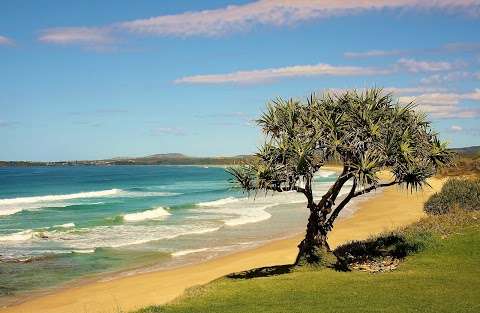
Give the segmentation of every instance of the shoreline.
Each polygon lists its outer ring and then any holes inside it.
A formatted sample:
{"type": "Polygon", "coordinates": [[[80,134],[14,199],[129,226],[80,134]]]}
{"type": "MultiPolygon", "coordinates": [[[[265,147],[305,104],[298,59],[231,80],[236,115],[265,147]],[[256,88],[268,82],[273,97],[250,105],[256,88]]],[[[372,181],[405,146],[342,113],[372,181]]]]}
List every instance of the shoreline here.
{"type": "MultiPolygon", "coordinates": [[[[292,263],[296,255],[298,242],[302,239],[303,234],[297,234],[285,239],[276,239],[261,246],[231,253],[203,262],[151,272],[140,273],[108,280],[95,279],[44,294],[34,295],[17,304],[4,308],[0,308],[0,312],[45,312],[52,313],[75,312],[117,312],[119,308],[126,311],[136,309],[150,305],[166,303],[181,295],[186,288],[204,284],[233,272],[237,272],[259,267],[292,263]]],[[[352,215],[338,221],[331,233],[329,241],[332,248],[348,241],[363,239],[380,232],[390,230],[414,222],[423,216],[422,206],[424,201],[441,186],[443,180],[435,179],[430,179],[433,189],[411,194],[396,187],[390,187],[354,204],[358,207],[352,215]]]]}

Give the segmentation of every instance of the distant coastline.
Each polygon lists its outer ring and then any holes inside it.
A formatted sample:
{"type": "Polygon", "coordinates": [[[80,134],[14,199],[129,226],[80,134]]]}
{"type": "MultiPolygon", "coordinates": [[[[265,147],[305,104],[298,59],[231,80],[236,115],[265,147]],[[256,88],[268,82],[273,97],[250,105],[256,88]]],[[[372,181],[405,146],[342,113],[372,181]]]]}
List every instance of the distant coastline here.
{"type": "Polygon", "coordinates": [[[40,161],[0,161],[0,167],[24,167],[47,166],[101,166],[124,165],[200,165],[204,166],[215,165],[228,165],[237,164],[253,156],[247,155],[243,155],[227,157],[192,157],[177,153],[170,153],[168,154],[159,154],[143,157],[121,158],[117,158],[98,160],[79,160],[57,161],[48,162],[40,161]]]}
{"type": "MultiPolygon", "coordinates": [[[[221,156],[217,157],[199,157],[189,156],[179,153],[167,153],[165,154],[158,154],[142,157],[123,157],[98,160],[78,160],[56,161],[47,162],[43,161],[0,161],[0,167],[24,167],[47,166],[101,166],[124,165],[187,165],[210,166],[222,166],[238,164],[247,160],[254,155],[221,156]]],[[[480,146],[470,146],[472,147],[454,148],[450,150],[464,157],[476,157],[480,152],[480,146]]]]}

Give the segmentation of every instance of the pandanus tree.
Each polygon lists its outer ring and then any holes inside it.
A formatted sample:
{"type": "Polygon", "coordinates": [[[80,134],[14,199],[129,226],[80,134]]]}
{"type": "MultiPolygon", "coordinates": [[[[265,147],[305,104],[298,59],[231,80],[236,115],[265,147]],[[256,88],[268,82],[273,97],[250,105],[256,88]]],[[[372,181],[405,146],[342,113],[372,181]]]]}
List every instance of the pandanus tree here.
{"type": "Polygon", "coordinates": [[[251,160],[226,170],[234,177],[233,181],[246,192],[268,191],[279,192],[295,191],[305,196],[309,215],[305,237],[300,243],[296,264],[325,262],[331,251],[327,241],[328,235],[340,213],[352,199],[379,189],[395,185],[401,185],[412,191],[427,185],[427,179],[436,173],[438,168],[449,163],[451,159],[446,144],[441,142],[423,113],[416,111],[413,103],[405,105],[399,104],[392,95],[376,87],[362,92],[354,90],[338,93],[325,93],[321,96],[311,95],[304,101],[277,99],[268,103],[265,112],[257,121],[265,136],[265,143],[251,160]],[[329,162],[341,163],[341,171],[336,180],[323,195],[314,195],[312,190],[315,174],[329,162]],[[391,176],[389,180],[381,179],[379,172],[387,169],[391,176]],[[339,196],[343,187],[348,190],[343,196],[339,196]]]}

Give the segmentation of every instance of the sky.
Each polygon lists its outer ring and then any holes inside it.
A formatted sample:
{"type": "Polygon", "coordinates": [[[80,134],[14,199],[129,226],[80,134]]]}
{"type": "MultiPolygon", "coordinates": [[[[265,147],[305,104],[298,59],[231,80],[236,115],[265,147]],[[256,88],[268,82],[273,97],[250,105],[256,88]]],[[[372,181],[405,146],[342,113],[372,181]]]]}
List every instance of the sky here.
{"type": "Polygon", "coordinates": [[[329,1],[323,0],[197,1],[95,0],[71,1],[56,0],[32,1],[1,0],[0,5],[0,160],[79,160],[178,152],[193,156],[237,155],[255,152],[263,139],[253,120],[260,115],[267,102],[277,97],[303,99],[310,93],[349,88],[383,87],[403,103],[415,101],[419,110],[427,112],[434,128],[453,147],[480,145],[480,0],[397,0],[329,1]]]}

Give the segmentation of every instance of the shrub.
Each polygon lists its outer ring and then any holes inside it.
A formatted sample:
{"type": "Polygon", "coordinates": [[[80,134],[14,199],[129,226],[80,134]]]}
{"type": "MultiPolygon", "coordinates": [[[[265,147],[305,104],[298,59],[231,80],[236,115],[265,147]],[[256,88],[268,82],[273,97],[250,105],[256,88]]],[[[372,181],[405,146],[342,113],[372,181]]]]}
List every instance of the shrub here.
{"type": "Polygon", "coordinates": [[[471,180],[469,179],[449,179],[444,185],[439,193],[436,193],[427,200],[424,206],[424,211],[429,214],[443,214],[451,211],[454,207],[458,207],[462,209],[471,211],[476,210],[480,210],[480,179],[471,180]]]}
{"type": "Polygon", "coordinates": [[[350,265],[354,263],[361,263],[382,260],[387,258],[398,259],[402,259],[407,256],[422,250],[426,246],[426,242],[430,240],[431,234],[424,231],[413,231],[408,232],[405,228],[389,233],[381,234],[366,240],[358,241],[354,241],[337,247],[334,252],[337,257],[337,264],[334,266],[339,270],[350,270],[350,265]]]}
{"type": "Polygon", "coordinates": [[[337,257],[338,261],[335,266],[337,270],[347,271],[351,269],[351,265],[357,263],[366,263],[374,261],[381,261],[387,259],[394,259],[401,260],[408,256],[424,250],[426,248],[441,244],[441,240],[451,235],[458,234],[463,229],[471,227],[479,228],[480,224],[480,210],[476,211],[468,211],[455,207],[446,214],[441,214],[428,216],[411,225],[389,232],[384,233],[377,235],[365,240],[353,241],[340,246],[335,249],[334,253],[337,257]]]}

